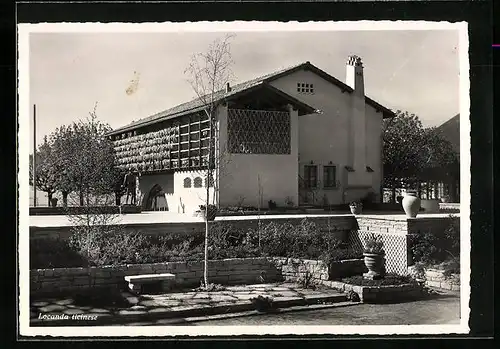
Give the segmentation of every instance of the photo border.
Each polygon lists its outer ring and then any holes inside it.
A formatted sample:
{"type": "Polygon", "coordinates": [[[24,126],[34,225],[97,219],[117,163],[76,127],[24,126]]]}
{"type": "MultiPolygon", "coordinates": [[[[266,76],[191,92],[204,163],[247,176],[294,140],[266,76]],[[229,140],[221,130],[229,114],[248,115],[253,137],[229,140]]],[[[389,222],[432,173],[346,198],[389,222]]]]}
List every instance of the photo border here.
{"type": "Polygon", "coordinates": [[[360,19],[370,15],[372,19],[418,19],[452,21],[465,19],[469,24],[469,41],[471,111],[471,115],[482,115],[471,119],[471,219],[472,223],[471,264],[471,335],[486,335],[492,332],[492,289],[486,285],[492,285],[492,209],[491,204],[492,194],[492,109],[486,101],[491,100],[492,69],[488,54],[492,44],[489,28],[488,14],[491,9],[488,2],[479,1],[468,3],[461,2],[429,3],[340,3],[330,4],[326,3],[288,4],[280,3],[270,4],[232,4],[228,3],[216,4],[161,4],[168,7],[168,13],[158,14],[158,4],[70,4],[46,4],[41,11],[40,4],[18,4],[18,22],[32,21],[37,18],[39,22],[78,21],[95,21],[106,22],[143,20],[144,16],[152,21],[181,20],[199,20],[205,12],[205,19],[222,19],[227,20],[244,17],[254,19],[265,19],[282,20],[278,14],[288,19],[309,20],[325,20],[352,19],[360,19]],[[106,7],[123,7],[119,13],[102,10],[106,7]],[[266,11],[255,10],[261,5],[268,5],[266,11]],[[477,329],[477,324],[483,325],[483,330],[477,329]],[[186,5],[191,9],[185,14],[186,5]],[[59,10],[51,11],[55,5],[59,10]],[[114,13],[115,17],[110,19],[109,15],[114,13]],[[26,13],[26,6],[31,7],[26,13]],[[209,13],[206,6],[211,6],[209,13]],[[477,302],[478,296],[481,301],[477,302]]]}

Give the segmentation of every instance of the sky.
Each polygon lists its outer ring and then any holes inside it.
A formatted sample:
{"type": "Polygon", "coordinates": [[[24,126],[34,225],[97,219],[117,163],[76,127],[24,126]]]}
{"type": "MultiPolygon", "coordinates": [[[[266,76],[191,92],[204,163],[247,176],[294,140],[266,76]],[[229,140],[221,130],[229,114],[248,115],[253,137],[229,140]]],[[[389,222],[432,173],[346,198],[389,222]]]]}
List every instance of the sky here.
{"type": "MultiPolygon", "coordinates": [[[[212,41],[225,35],[221,32],[117,33],[69,33],[31,33],[29,39],[29,68],[30,134],[33,134],[32,117],[34,103],[37,110],[37,144],[41,143],[43,136],[51,133],[55,128],[87,117],[97,103],[96,111],[99,119],[116,128],[187,101],[195,97],[184,72],[192,55],[204,51],[212,41]]],[[[425,126],[437,126],[459,113],[459,87],[458,30],[409,30],[329,31],[276,32],[237,32],[230,45],[234,63],[232,69],[236,78],[235,83],[258,77],[289,66],[308,61],[344,82],[348,55],[355,54],[362,58],[364,65],[366,95],[392,110],[406,110],[419,116],[425,126]]]]}

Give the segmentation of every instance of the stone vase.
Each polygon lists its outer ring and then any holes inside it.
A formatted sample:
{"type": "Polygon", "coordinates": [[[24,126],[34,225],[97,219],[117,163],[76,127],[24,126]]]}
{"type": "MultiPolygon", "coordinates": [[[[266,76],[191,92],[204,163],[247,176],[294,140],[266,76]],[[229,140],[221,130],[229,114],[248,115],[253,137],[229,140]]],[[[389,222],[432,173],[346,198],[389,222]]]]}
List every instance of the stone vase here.
{"type": "Polygon", "coordinates": [[[384,271],[383,263],[384,259],[384,255],[380,253],[370,253],[367,252],[363,253],[365,266],[367,267],[368,271],[367,273],[363,274],[364,278],[371,279],[378,279],[383,277],[384,271]]]}
{"type": "Polygon", "coordinates": [[[417,193],[412,191],[408,191],[405,195],[402,201],[402,205],[407,217],[410,218],[415,218],[417,215],[420,209],[421,200],[418,198],[417,193]]]}

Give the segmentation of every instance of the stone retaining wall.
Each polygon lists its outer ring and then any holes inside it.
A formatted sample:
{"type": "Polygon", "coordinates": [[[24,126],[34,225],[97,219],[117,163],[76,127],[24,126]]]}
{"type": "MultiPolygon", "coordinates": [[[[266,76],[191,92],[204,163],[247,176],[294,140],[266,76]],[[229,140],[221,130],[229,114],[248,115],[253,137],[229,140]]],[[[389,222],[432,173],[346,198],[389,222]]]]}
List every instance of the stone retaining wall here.
{"type": "Polygon", "coordinates": [[[412,299],[418,299],[424,295],[424,290],[419,284],[407,284],[388,286],[367,286],[353,285],[337,281],[322,281],[322,284],[346,293],[351,291],[356,293],[359,297],[360,301],[364,303],[389,303],[412,299]]]}
{"type": "Polygon", "coordinates": [[[323,261],[302,259],[273,257],[269,259],[273,260],[277,270],[285,280],[294,281],[302,281],[308,278],[315,281],[320,280],[329,280],[356,275],[360,275],[367,271],[363,259],[354,259],[339,261],[326,265],[323,261]]]}
{"type": "MultiPolygon", "coordinates": [[[[87,289],[100,287],[107,288],[119,288],[123,289],[127,287],[124,277],[129,275],[171,273],[176,275],[175,283],[177,287],[198,287],[203,277],[204,263],[200,262],[173,262],[149,264],[80,268],[63,268],[30,270],[30,294],[49,294],[82,291],[87,289]]],[[[213,283],[230,284],[259,283],[262,273],[267,283],[280,280],[281,276],[272,260],[265,258],[249,258],[247,259],[230,259],[209,261],[209,281],[213,283]]]]}
{"type": "MultiPolygon", "coordinates": [[[[203,277],[204,263],[200,262],[173,262],[149,264],[114,266],[83,268],[71,268],[39,269],[30,271],[30,291],[32,295],[67,293],[87,290],[91,288],[116,288],[123,289],[127,287],[124,277],[130,275],[148,274],[171,273],[176,275],[175,283],[177,288],[199,286],[203,277]]],[[[213,283],[226,284],[250,284],[288,280],[293,281],[298,281],[307,277],[313,280],[329,280],[333,274],[336,277],[344,277],[361,274],[364,270],[364,260],[348,260],[335,263],[328,268],[322,261],[272,257],[262,258],[248,258],[217,260],[209,261],[209,281],[213,283]]]]}
{"type": "Polygon", "coordinates": [[[426,286],[438,288],[455,291],[460,291],[460,274],[452,274],[449,276],[444,275],[444,270],[429,268],[425,269],[423,275],[416,270],[414,266],[410,266],[408,269],[409,273],[415,277],[420,278],[425,280],[425,284],[426,286]]]}

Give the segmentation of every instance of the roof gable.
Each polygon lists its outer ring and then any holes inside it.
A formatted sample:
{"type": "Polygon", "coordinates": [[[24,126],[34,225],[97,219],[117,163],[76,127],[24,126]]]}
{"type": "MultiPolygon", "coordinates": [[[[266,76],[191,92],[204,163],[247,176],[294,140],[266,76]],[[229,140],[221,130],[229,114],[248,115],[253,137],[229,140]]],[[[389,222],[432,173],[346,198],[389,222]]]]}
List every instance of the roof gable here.
{"type": "MultiPolygon", "coordinates": [[[[353,89],[349,86],[331,75],[313,65],[308,60],[307,62],[299,64],[250,80],[232,86],[230,91],[223,90],[215,92],[212,96],[208,95],[214,102],[218,102],[227,99],[244,91],[270,82],[300,70],[308,70],[316,74],[325,80],[331,83],[345,92],[352,93],[353,89]]],[[[112,131],[108,134],[114,134],[128,130],[136,129],[136,128],[188,114],[205,108],[205,104],[201,98],[197,98],[188,102],[180,104],[174,107],[136,121],[112,131]]],[[[374,108],[378,111],[383,113],[383,118],[389,118],[395,116],[394,112],[365,96],[366,103],[374,108]]],[[[300,102],[291,96],[287,95],[296,102],[300,102]]]]}

